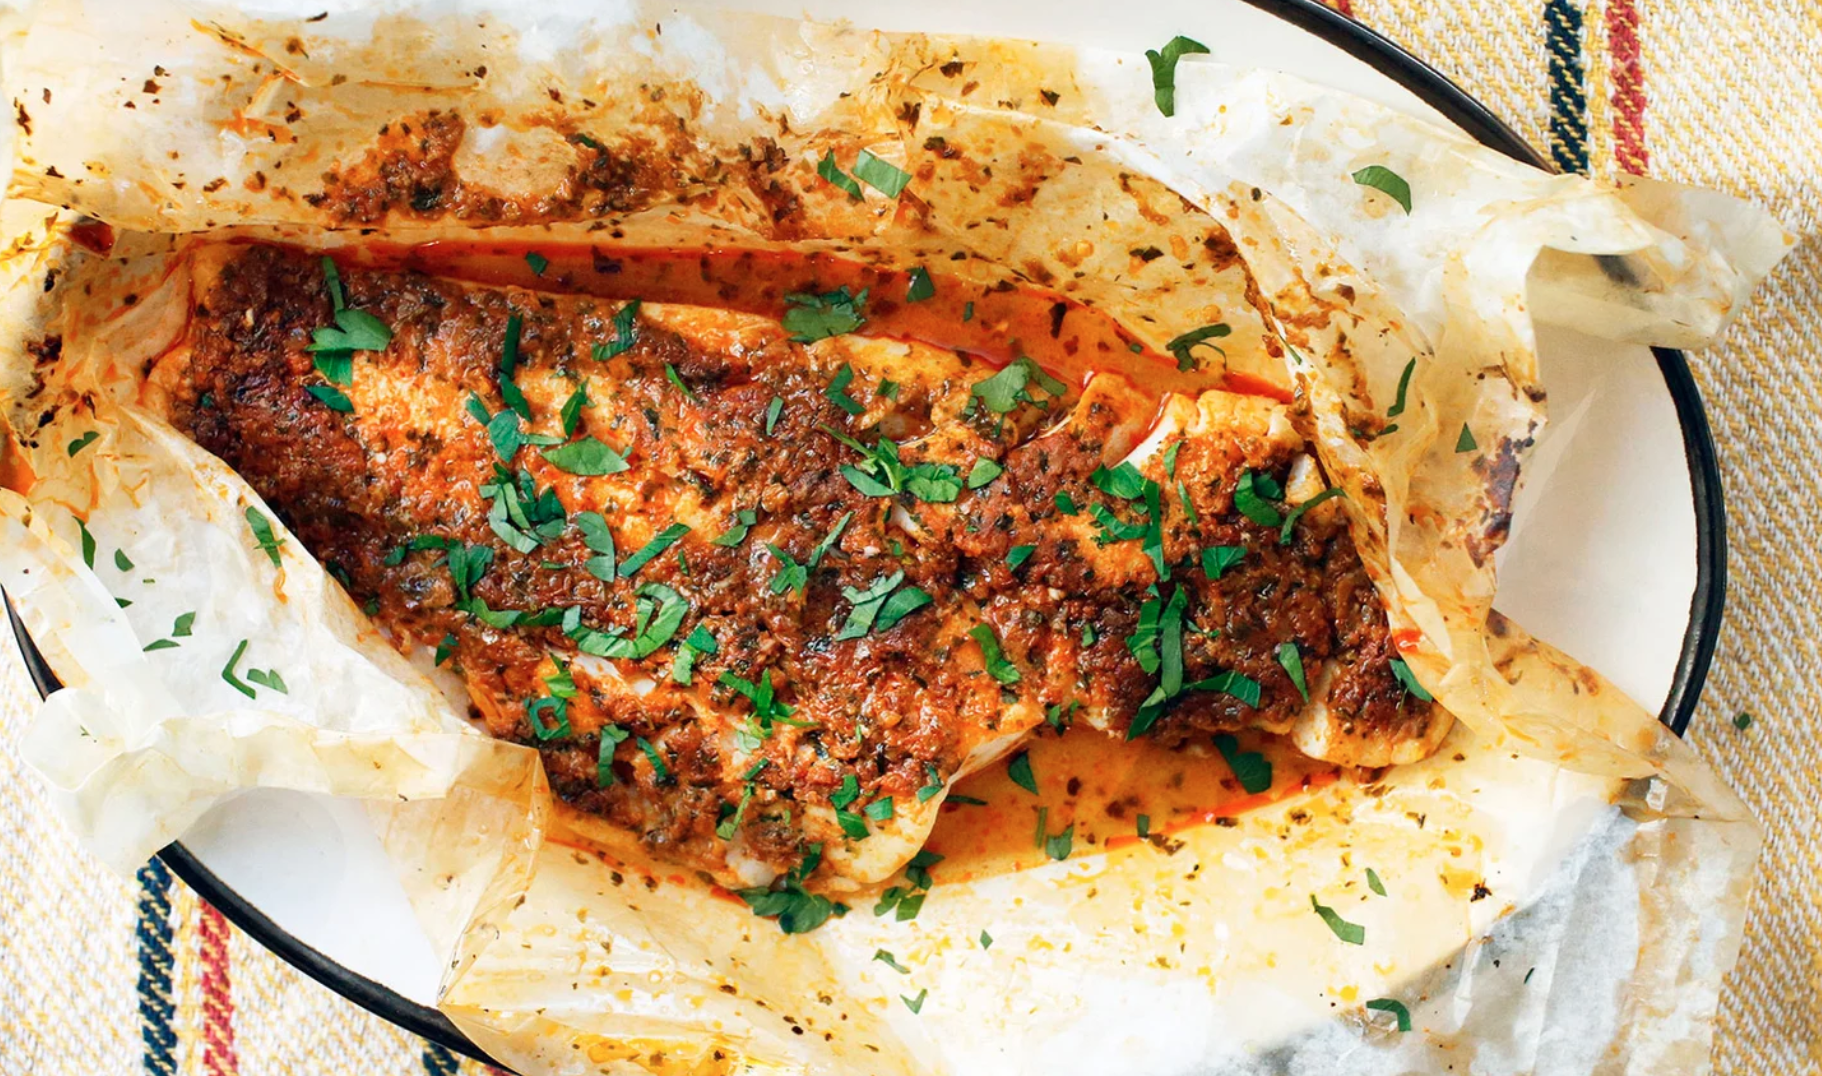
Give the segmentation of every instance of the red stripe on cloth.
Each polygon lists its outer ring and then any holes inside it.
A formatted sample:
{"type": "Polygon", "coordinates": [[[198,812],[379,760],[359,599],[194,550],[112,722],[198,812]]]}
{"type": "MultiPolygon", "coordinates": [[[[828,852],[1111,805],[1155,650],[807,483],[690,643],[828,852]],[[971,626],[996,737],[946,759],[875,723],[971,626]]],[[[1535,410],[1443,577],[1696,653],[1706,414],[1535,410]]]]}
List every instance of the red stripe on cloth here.
{"type": "Polygon", "coordinates": [[[1644,115],[1647,105],[1644,73],[1639,35],[1639,15],[1636,0],[1609,0],[1606,10],[1607,33],[1612,61],[1613,91],[1611,101],[1614,111],[1613,129],[1615,158],[1619,166],[1628,173],[1642,176],[1648,170],[1649,158],[1645,143],[1644,115]]]}
{"type": "Polygon", "coordinates": [[[1351,0],[1327,0],[1330,6],[1340,13],[1351,18],[1354,14],[1352,8],[1351,0]]]}
{"type": "Polygon", "coordinates": [[[229,927],[221,912],[206,902],[201,902],[198,933],[202,973],[201,978],[203,1017],[203,1055],[205,1071],[211,1076],[236,1076],[238,1067],[234,1041],[233,1008],[227,947],[229,927]]]}

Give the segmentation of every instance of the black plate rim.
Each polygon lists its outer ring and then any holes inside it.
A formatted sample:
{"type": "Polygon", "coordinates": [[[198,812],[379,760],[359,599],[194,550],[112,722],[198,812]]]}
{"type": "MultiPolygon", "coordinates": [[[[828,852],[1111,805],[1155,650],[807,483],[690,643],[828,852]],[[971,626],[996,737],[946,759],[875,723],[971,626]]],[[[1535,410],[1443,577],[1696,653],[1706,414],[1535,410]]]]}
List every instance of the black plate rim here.
{"type": "MultiPolygon", "coordinates": [[[[1691,605],[1691,617],[1661,721],[1681,736],[1692,719],[1716,646],[1723,617],[1726,585],[1726,514],[1716,451],[1704,403],[1681,350],[1652,348],[1679,417],[1691,482],[1697,534],[1697,579],[1691,605]]],[[[172,842],[157,855],[180,878],[236,926],[297,969],[348,1000],[406,1030],[456,1053],[502,1068],[452,1024],[447,1017],[337,963],[290,934],[218,878],[180,842],[172,842]]],[[[1484,105],[1427,64],[1377,32],[1313,0],[1243,0],[1343,50],[1412,92],[1483,144],[1517,160],[1550,170],[1551,164],[1484,105]]],[[[7,611],[35,686],[46,696],[60,686],[7,603],[7,611]]]]}

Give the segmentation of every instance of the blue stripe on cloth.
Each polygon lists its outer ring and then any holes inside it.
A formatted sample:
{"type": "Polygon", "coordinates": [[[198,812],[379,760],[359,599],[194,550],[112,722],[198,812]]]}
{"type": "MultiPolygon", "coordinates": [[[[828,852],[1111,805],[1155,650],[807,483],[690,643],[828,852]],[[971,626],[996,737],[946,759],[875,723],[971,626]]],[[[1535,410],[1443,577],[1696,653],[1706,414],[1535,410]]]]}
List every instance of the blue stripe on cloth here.
{"type": "Polygon", "coordinates": [[[1576,0],[1545,0],[1543,14],[1548,70],[1550,107],[1550,158],[1560,171],[1586,174],[1589,170],[1588,113],[1583,56],[1584,15],[1576,0]]]}
{"type": "Polygon", "coordinates": [[[457,1076],[460,1066],[460,1061],[450,1050],[438,1044],[426,1042],[422,1057],[423,1066],[428,1076],[457,1076]]]}
{"type": "Polygon", "coordinates": [[[137,982],[138,1004],[144,1048],[142,1069],[151,1076],[172,1076],[176,1071],[176,1035],[171,1023],[174,1013],[173,970],[172,876],[162,862],[154,858],[141,867],[136,874],[140,887],[137,909],[136,933],[139,968],[137,982]]]}

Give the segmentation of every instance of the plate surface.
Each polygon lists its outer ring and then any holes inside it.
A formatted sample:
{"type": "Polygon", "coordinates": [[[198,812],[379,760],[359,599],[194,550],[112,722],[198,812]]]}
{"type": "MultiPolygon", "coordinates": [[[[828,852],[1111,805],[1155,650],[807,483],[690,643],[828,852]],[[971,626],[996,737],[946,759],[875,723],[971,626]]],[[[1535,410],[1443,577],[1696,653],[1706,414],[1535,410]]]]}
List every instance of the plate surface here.
{"type": "MultiPolygon", "coordinates": [[[[1701,402],[1680,353],[1599,342],[1564,330],[1545,330],[1538,339],[1552,413],[1519,496],[1512,539],[1500,555],[1500,608],[1532,631],[1598,669],[1680,732],[1690,719],[1719,628],[1724,581],[1724,517],[1713,447],[1701,402]]],[[[486,1058],[432,1007],[441,966],[418,925],[358,802],[262,789],[221,804],[162,856],[175,872],[249,934],[328,987],[404,1027],[470,1056],[486,1058]]],[[[1542,167],[1542,159],[1481,105],[1417,60],[1371,32],[1311,0],[1164,0],[1112,10],[1098,0],[1047,0],[1042,4],[929,0],[917,5],[848,0],[755,0],[714,5],[835,19],[883,28],[1030,37],[1140,51],[1181,32],[1207,43],[1220,61],[1285,70],[1460,128],[1490,147],[1542,167]]],[[[54,690],[56,682],[23,635],[29,668],[41,691],[54,690]]]]}

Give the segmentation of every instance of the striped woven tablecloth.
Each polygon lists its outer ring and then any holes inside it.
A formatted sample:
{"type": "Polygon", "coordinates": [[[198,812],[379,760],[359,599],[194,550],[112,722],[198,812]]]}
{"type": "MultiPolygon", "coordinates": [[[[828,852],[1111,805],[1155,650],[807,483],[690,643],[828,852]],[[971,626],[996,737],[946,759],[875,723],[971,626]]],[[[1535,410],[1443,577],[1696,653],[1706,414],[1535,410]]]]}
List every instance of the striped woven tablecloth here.
{"type": "MultiPolygon", "coordinates": [[[[1822,517],[1811,468],[1822,468],[1822,141],[1822,0],[1331,0],[1338,8],[1413,50],[1485,102],[1563,168],[1607,175],[1631,171],[1712,187],[1758,200],[1803,238],[1717,347],[1690,356],[1713,422],[1729,503],[1730,581],[1726,627],[1690,738],[1757,810],[1769,838],[1741,959],[1723,998],[1713,1064],[1727,1076],[1785,1076],[1822,1072],[1822,912],[1815,886],[1822,873],[1822,652],[1822,517]]],[[[0,935],[0,1076],[149,1074],[434,1076],[485,1071],[344,1001],[262,949],[153,862],[126,885],[79,853],[9,749],[37,701],[10,645],[0,645],[0,935]]]]}

